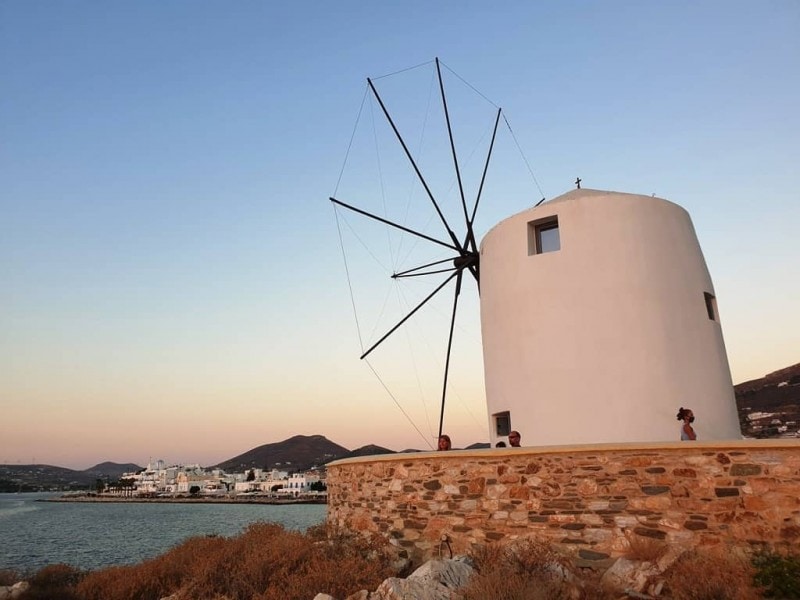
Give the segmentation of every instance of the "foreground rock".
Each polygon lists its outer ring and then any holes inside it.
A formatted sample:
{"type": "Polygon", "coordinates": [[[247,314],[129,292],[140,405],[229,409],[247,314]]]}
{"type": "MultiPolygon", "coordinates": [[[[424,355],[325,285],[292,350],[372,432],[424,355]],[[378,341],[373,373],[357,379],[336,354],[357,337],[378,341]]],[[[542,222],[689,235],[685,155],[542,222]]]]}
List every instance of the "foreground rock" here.
{"type": "Polygon", "coordinates": [[[29,589],[30,585],[27,581],[21,581],[9,586],[0,586],[0,600],[13,600],[19,598],[29,589]]]}
{"type": "MultiPolygon", "coordinates": [[[[436,559],[426,562],[406,578],[392,577],[383,581],[375,591],[362,590],[342,599],[321,593],[316,595],[313,600],[464,600],[460,590],[468,585],[475,571],[472,560],[465,556],[458,556],[452,559],[436,559]]],[[[680,548],[669,548],[659,557],[651,561],[635,560],[620,557],[603,573],[602,582],[618,592],[620,598],[653,599],[660,597],[665,582],[661,576],[683,552],[680,548]]],[[[569,597],[576,598],[587,597],[583,584],[570,569],[563,565],[554,563],[548,569],[555,579],[571,584],[565,589],[569,597]]]]}
{"type": "MultiPolygon", "coordinates": [[[[452,559],[436,559],[426,562],[405,579],[394,577],[386,579],[374,592],[363,590],[349,596],[345,600],[458,600],[462,597],[455,591],[467,585],[474,571],[469,557],[460,556],[452,559]]],[[[327,594],[317,594],[313,600],[338,600],[327,594]]]]}

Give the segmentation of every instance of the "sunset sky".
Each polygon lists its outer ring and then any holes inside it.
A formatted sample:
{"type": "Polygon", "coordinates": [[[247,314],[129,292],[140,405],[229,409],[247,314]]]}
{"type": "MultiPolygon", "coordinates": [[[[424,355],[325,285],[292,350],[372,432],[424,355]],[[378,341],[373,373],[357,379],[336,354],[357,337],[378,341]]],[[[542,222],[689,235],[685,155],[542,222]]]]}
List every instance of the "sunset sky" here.
{"type": "MultiPolygon", "coordinates": [[[[568,192],[579,175],[585,187],[657,195],[689,210],[713,278],[734,382],[746,381],[800,361],[800,187],[800,4],[794,0],[679,2],[214,2],[210,1],[64,2],[31,0],[0,2],[0,463],[42,463],[83,469],[101,461],[215,464],[252,448],[299,434],[321,434],[351,449],[371,442],[397,450],[432,445],[437,424],[444,340],[452,297],[450,290],[370,357],[373,370],[359,357],[367,340],[374,341],[433,287],[419,282],[392,283],[384,261],[386,233],[354,215],[334,212],[328,196],[401,215],[441,235],[374,101],[365,95],[367,77],[373,77],[414,151],[431,158],[446,142],[431,60],[441,57],[467,184],[473,197],[496,104],[502,107],[517,141],[503,122],[480,208],[478,232],[538,201],[568,192]]],[[[461,300],[445,426],[456,447],[487,439],[476,287],[468,281],[461,300]]],[[[422,160],[437,195],[454,205],[453,170],[446,158],[422,160]]]]}

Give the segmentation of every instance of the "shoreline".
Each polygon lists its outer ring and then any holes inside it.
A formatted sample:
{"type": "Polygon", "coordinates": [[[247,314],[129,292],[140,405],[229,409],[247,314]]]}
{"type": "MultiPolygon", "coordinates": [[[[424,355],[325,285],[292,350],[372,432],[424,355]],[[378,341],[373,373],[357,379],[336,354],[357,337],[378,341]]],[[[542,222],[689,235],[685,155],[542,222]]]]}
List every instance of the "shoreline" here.
{"type": "Polygon", "coordinates": [[[38,499],[37,502],[78,502],[101,503],[170,503],[201,504],[260,504],[277,505],[310,504],[324,505],[328,503],[326,498],[298,498],[286,499],[251,497],[246,498],[224,497],[220,498],[210,497],[169,497],[155,498],[133,497],[109,497],[87,496],[60,496],[56,497],[38,499]]]}

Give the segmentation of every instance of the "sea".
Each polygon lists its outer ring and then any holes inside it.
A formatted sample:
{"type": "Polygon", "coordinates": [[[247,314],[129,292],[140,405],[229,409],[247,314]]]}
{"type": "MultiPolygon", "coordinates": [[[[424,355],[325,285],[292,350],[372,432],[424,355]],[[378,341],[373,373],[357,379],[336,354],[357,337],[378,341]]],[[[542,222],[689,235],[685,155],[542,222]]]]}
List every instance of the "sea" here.
{"type": "Polygon", "coordinates": [[[279,523],[288,529],[301,530],[323,522],[326,515],[326,505],[312,504],[269,505],[265,504],[157,503],[126,503],[48,502],[44,500],[58,494],[36,493],[0,494],[0,569],[11,569],[27,575],[47,565],[62,563],[84,570],[92,570],[114,565],[132,564],[161,554],[190,537],[208,535],[233,536],[243,532],[249,524],[265,521],[279,523]]]}

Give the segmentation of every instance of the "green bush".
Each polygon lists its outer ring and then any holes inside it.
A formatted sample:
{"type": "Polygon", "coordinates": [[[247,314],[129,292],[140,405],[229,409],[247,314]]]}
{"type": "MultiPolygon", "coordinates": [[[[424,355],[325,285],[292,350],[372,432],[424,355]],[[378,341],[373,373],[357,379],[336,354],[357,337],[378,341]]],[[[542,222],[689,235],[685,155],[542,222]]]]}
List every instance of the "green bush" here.
{"type": "Polygon", "coordinates": [[[764,590],[764,597],[769,598],[794,599],[800,599],[800,555],[792,554],[785,555],[770,551],[765,551],[755,554],[752,561],[755,571],[754,581],[764,590]]]}

